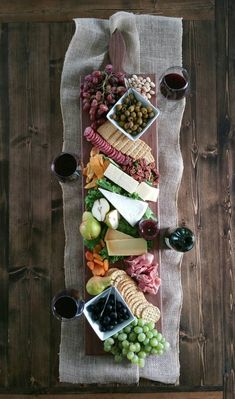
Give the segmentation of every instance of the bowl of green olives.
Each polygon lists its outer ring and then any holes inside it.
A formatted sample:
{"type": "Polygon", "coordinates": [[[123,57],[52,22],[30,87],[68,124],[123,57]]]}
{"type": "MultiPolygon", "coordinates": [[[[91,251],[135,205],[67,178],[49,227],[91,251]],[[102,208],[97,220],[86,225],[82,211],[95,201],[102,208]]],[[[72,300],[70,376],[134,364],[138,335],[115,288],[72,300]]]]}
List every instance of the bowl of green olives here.
{"type": "Polygon", "coordinates": [[[120,130],[124,134],[131,140],[134,141],[140,138],[148,129],[152,123],[156,120],[160,113],[159,109],[153,106],[151,103],[135,90],[131,88],[120,98],[110,110],[107,115],[108,120],[120,130]]]}

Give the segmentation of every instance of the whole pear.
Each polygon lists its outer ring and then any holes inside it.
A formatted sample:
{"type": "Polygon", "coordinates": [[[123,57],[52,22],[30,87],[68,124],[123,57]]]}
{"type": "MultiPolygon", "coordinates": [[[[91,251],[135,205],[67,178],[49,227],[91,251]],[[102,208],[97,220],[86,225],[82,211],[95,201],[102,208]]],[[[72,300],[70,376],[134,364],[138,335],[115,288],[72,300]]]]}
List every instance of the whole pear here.
{"type": "Polygon", "coordinates": [[[101,226],[99,222],[92,216],[91,212],[86,212],[88,211],[84,212],[82,218],[82,222],[80,226],[80,232],[83,238],[87,240],[91,240],[97,238],[99,235],[101,231],[101,226]]]}

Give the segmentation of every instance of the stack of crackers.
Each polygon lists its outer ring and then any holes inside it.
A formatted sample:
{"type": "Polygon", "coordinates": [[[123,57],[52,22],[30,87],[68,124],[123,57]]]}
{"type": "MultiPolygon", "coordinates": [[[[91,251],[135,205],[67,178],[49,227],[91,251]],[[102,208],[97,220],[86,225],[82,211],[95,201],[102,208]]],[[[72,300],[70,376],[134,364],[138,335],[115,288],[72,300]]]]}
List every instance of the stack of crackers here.
{"type": "Polygon", "coordinates": [[[111,284],[117,288],[132,312],[135,316],[144,320],[148,322],[157,322],[160,318],[160,310],[154,305],[147,301],[142,291],[139,290],[136,283],[134,281],[125,271],[115,268],[113,268],[108,271],[108,274],[111,278],[111,284]]]}
{"type": "Polygon", "coordinates": [[[98,133],[111,145],[117,150],[121,151],[122,153],[131,157],[135,160],[144,158],[148,164],[154,162],[154,158],[152,154],[151,149],[145,142],[139,139],[135,141],[130,140],[111,123],[108,121],[103,124],[97,129],[98,133]]]}

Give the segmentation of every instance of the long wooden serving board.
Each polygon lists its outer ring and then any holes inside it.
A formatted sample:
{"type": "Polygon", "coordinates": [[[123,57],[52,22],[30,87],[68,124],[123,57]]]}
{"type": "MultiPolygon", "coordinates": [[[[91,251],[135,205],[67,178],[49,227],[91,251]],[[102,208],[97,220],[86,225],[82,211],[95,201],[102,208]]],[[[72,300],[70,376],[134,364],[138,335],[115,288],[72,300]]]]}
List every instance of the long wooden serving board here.
{"type": "MultiPolygon", "coordinates": [[[[109,47],[110,60],[113,66],[115,71],[123,71],[122,65],[125,58],[125,45],[121,33],[116,31],[112,36],[109,47]]],[[[103,350],[103,344],[96,335],[88,323],[87,321],[85,324],[85,351],[87,355],[107,355],[103,350]]],[[[81,141],[81,160],[85,166],[89,160],[92,145],[85,140],[83,136],[83,133],[86,127],[90,125],[90,121],[87,113],[83,112],[81,107],[81,126],[82,130],[81,141]]],[[[158,168],[158,143],[157,124],[156,120],[149,128],[147,132],[142,136],[141,140],[145,141],[151,148],[157,166],[158,168]]],[[[146,294],[146,299],[153,304],[157,306],[161,312],[162,308],[161,287],[156,295],[146,294]]],[[[158,271],[160,277],[160,262],[159,237],[153,241],[153,248],[151,252],[154,254],[155,261],[158,262],[159,266],[158,271]]],[[[159,211],[158,203],[149,202],[149,206],[158,218],[160,228],[159,211]]],[[[86,266],[84,286],[92,274],[86,266]]],[[[162,311],[161,313],[161,317],[156,325],[158,330],[162,331],[162,311]]],[[[84,201],[87,191],[84,187],[85,185],[85,178],[83,178],[83,207],[84,205],[84,201]]],[[[149,76],[153,82],[157,81],[154,74],[145,74],[144,76],[149,76]]],[[[114,264],[109,267],[118,267],[123,268],[123,264],[114,264]]],[[[156,97],[152,97],[151,100],[152,104],[156,106],[156,97]]],[[[88,300],[92,298],[85,292],[85,299],[88,300]]],[[[84,265],[86,264],[85,255],[84,257],[84,265]]],[[[85,247],[84,249],[84,255],[85,253],[85,247]]]]}

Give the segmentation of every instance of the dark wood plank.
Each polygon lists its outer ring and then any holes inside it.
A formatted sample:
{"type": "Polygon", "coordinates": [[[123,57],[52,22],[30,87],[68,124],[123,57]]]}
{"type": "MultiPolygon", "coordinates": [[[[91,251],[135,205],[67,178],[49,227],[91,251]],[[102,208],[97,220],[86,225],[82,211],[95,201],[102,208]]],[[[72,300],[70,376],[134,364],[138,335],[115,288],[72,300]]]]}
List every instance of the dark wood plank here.
{"type": "Polygon", "coordinates": [[[0,386],[7,386],[8,379],[7,360],[7,351],[8,335],[7,331],[8,319],[8,268],[9,244],[7,239],[9,230],[8,217],[9,219],[9,208],[8,204],[9,194],[9,187],[8,183],[9,173],[9,133],[8,110],[8,63],[7,59],[8,39],[8,28],[6,24],[2,24],[0,28],[1,29],[0,44],[0,116],[0,220],[1,222],[0,237],[0,310],[0,386]]]}
{"type": "Polygon", "coordinates": [[[177,17],[182,17],[186,19],[203,20],[214,19],[214,0],[160,0],[157,2],[153,0],[148,0],[136,2],[121,0],[114,0],[110,3],[105,0],[99,0],[99,2],[82,0],[68,0],[64,3],[58,0],[54,1],[48,0],[42,0],[39,2],[36,0],[24,0],[20,1],[14,0],[10,1],[6,0],[2,0],[0,4],[0,22],[29,21],[70,21],[74,18],[83,17],[108,18],[117,11],[124,11],[136,13],[142,13],[156,15],[161,15],[177,17]]]}
{"type": "Polygon", "coordinates": [[[214,23],[209,22],[194,21],[185,24],[184,38],[189,38],[186,51],[185,64],[191,75],[191,94],[188,100],[181,131],[181,145],[185,168],[179,194],[179,222],[190,226],[196,234],[196,242],[195,249],[184,256],[182,264],[182,280],[184,291],[184,301],[181,320],[181,346],[180,351],[181,373],[181,384],[188,383],[192,385],[207,385],[222,384],[223,357],[221,344],[223,335],[221,310],[222,300],[219,294],[221,287],[221,265],[219,257],[215,257],[219,245],[218,222],[218,215],[219,201],[217,181],[218,165],[218,148],[216,128],[216,107],[215,96],[207,93],[216,93],[216,56],[214,23]],[[189,357],[194,365],[193,370],[187,367],[189,357]]]}
{"type": "Polygon", "coordinates": [[[9,25],[9,90],[10,100],[9,104],[10,128],[10,191],[9,195],[10,221],[9,235],[10,239],[9,296],[9,345],[8,349],[9,361],[9,384],[13,386],[48,386],[49,377],[50,321],[50,236],[51,215],[50,176],[48,169],[50,152],[49,131],[49,101],[50,97],[48,79],[48,50],[49,42],[48,27],[38,24],[29,26],[9,25]]]}
{"type": "Polygon", "coordinates": [[[140,393],[136,394],[126,393],[117,394],[113,393],[103,394],[105,393],[99,394],[82,394],[50,395],[52,394],[46,395],[11,395],[9,398],[9,395],[0,395],[0,399],[61,399],[222,399],[224,393],[215,391],[213,392],[181,392],[175,393],[171,392],[165,393],[146,393],[142,394],[140,393]]]}
{"type": "MultiPolygon", "coordinates": [[[[67,48],[72,37],[74,25],[70,23],[53,24],[53,23],[49,25],[50,33],[50,55],[49,53],[50,91],[51,95],[50,100],[50,132],[51,148],[50,161],[62,151],[63,132],[63,128],[60,104],[60,84],[64,58],[67,48]]],[[[51,221],[52,225],[51,230],[51,284],[51,297],[63,289],[65,285],[64,276],[64,246],[65,240],[63,218],[63,211],[62,190],[56,178],[52,175],[51,182],[51,221]]],[[[53,317],[51,321],[50,361],[51,367],[50,374],[50,385],[53,386],[58,383],[59,357],[58,355],[60,342],[61,323],[53,317]]]]}
{"type": "Polygon", "coordinates": [[[220,174],[218,174],[219,200],[219,226],[221,241],[220,239],[219,255],[220,263],[223,271],[222,275],[221,294],[223,297],[223,309],[224,341],[224,398],[231,399],[235,396],[234,342],[235,322],[234,308],[235,288],[234,284],[235,266],[235,256],[234,245],[235,241],[234,224],[235,197],[234,182],[235,152],[234,119],[235,121],[235,80],[234,59],[235,53],[234,48],[235,26],[235,2],[230,0],[222,1],[218,0],[216,3],[216,23],[218,60],[217,65],[217,88],[218,92],[217,101],[217,106],[218,124],[217,129],[219,149],[219,168],[220,174]]]}

